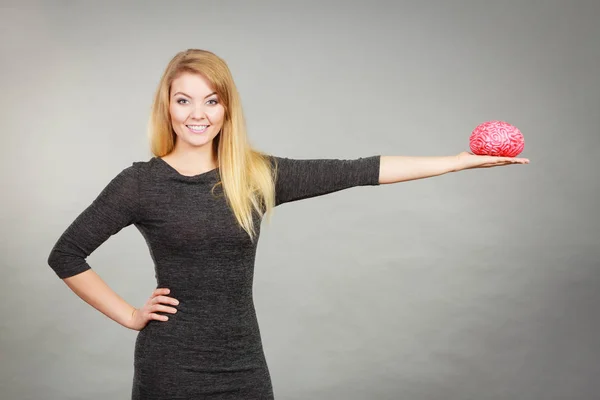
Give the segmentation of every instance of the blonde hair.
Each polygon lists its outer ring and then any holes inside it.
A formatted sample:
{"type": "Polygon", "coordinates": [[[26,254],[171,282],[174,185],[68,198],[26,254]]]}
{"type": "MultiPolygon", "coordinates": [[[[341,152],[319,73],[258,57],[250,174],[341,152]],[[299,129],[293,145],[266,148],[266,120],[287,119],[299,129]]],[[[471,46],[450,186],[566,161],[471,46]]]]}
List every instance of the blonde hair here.
{"type": "Polygon", "coordinates": [[[217,155],[220,180],[227,201],[239,224],[248,234],[253,242],[256,235],[254,211],[261,217],[266,214],[269,219],[275,204],[274,173],[270,158],[265,154],[252,148],[248,140],[245,120],[239,95],[231,73],[225,61],[210,51],[195,49],[188,49],[175,55],[166,68],[157,88],[152,106],[148,129],[151,151],[155,156],[160,157],[167,155],[174,149],[176,136],[172,126],[169,109],[169,96],[172,82],[182,73],[187,72],[199,74],[209,81],[225,110],[223,126],[220,132],[213,141],[213,148],[217,155]]]}

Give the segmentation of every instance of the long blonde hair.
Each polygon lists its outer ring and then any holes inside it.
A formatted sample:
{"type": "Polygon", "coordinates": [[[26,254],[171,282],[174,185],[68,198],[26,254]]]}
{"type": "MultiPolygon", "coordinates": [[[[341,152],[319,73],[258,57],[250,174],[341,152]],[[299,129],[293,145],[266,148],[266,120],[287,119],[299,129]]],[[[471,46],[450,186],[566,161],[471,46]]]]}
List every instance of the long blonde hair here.
{"type": "Polygon", "coordinates": [[[248,140],[245,120],[239,95],[231,73],[225,61],[210,51],[195,49],[188,49],[175,55],[166,68],[156,91],[150,115],[148,132],[151,150],[155,156],[160,157],[167,155],[174,149],[176,136],[172,126],[169,109],[169,95],[172,82],[183,72],[189,72],[199,74],[209,81],[225,109],[223,127],[213,141],[214,149],[218,158],[219,173],[225,197],[239,224],[248,234],[253,242],[256,235],[253,213],[256,212],[261,218],[265,213],[269,218],[275,204],[274,173],[270,159],[267,155],[252,148],[248,140]]]}

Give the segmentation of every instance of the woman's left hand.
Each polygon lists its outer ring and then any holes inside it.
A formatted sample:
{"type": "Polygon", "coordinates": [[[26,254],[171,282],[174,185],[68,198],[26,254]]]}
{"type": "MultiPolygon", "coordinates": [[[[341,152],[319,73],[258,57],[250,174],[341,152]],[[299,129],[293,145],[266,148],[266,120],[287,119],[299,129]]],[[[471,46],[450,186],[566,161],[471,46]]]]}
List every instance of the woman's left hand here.
{"type": "Polygon", "coordinates": [[[493,156],[475,155],[472,153],[466,152],[462,152],[457,155],[459,170],[481,168],[487,168],[515,164],[528,164],[530,159],[522,158],[493,156]]]}

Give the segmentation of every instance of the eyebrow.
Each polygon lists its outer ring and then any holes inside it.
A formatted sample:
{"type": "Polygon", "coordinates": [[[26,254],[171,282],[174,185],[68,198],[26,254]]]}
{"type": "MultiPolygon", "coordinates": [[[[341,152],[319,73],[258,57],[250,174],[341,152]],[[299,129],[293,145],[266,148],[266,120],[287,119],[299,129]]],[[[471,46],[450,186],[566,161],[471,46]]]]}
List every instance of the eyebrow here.
{"type": "MultiPolygon", "coordinates": [[[[181,94],[187,97],[191,98],[193,98],[185,93],[181,92],[175,92],[177,93],[173,94],[173,97],[177,95],[177,94],[181,94]]],[[[213,92],[203,98],[205,99],[215,94],[217,94],[217,92],[213,92]]]]}

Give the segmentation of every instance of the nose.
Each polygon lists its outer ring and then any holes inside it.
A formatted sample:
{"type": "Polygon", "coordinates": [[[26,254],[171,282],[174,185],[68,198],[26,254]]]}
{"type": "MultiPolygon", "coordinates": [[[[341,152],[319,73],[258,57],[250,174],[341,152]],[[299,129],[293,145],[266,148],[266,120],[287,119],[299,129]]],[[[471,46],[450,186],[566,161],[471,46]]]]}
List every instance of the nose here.
{"type": "Polygon", "coordinates": [[[202,103],[197,105],[193,106],[191,110],[190,117],[191,119],[198,120],[202,119],[203,116],[204,118],[204,111],[202,103]]]}

